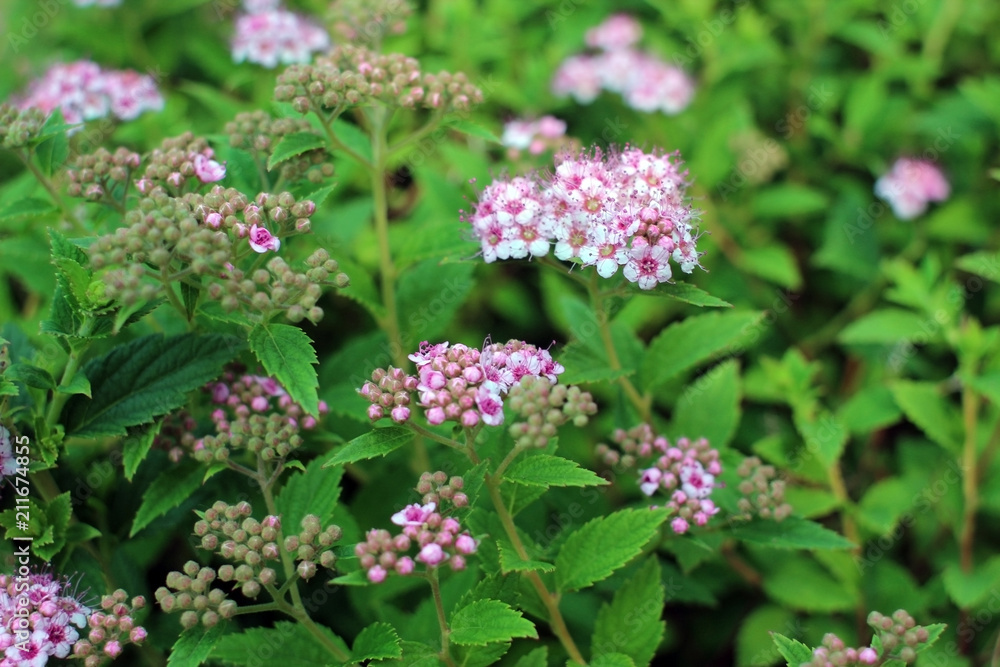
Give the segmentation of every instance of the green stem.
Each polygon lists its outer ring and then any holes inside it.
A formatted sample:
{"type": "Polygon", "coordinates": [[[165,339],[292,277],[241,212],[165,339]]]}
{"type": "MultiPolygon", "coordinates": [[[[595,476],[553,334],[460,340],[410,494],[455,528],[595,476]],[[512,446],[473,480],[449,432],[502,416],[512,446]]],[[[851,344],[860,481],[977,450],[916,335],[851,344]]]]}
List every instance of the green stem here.
{"type": "Polygon", "coordinates": [[[465,452],[467,448],[462,444],[433,432],[409,420],[406,424],[411,430],[424,437],[454,449],[465,452]]]}
{"type": "Polygon", "coordinates": [[[443,110],[439,110],[423,126],[408,136],[388,148],[388,155],[391,156],[407,146],[420,140],[435,130],[438,126],[444,115],[443,110]]]}
{"type": "Polygon", "coordinates": [[[450,631],[445,614],[440,588],[437,569],[431,569],[427,576],[429,582],[432,590],[441,636],[441,650],[438,657],[449,667],[455,667],[455,663],[450,654],[450,631]]]}
{"type": "MultiPolygon", "coordinates": [[[[70,399],[70,394],[64,393],[56,390],[49,405],[45,419],[46,424],[51,432],[60,417],[61,411],[65,404],[70,399]]],[[[70,383],[78,371],[82,362],[82,358],[86,350],[86,346],[85,348],[71,352],[59,384],[59,386],[64,386],[70,383]]]]}
{"type": "Polygon", "coordinates": [[[976,423],[980,405],[980,397],[971,387],[967,386],[963,389],[962,400],[963,418],[965,429],[965,438],[962,456],[964,512],[960,538],[960,562],[963,572],[970,573],[974,566],[973,553],[975,530],[975,516],[979,502],[976,442],[976,423]]]}
{"type": "Polygon", "coordinates": [[[398,317],[396,298],[396,287],[397,271],[392,257],[389,234],[387,185],[385,175],[388,158],[388,150],[386,132],[389,116],[385,108],[377,107],[371,112],[373,162],[371,172],[371,180],[374,203],[374,221],[379,253],[382,299],[386,313],[380,324],[388,336],[395,365],[400,368],[406,364],[406,358],[398,317]]]}
{"type": "Polygon", "coordinates": [[[164,269],[161,274],[160,279],[163,285],[168,301],[178,312],[183,318],[185,322],[189,322],[187,310],[181,302],[174,291],[172,284],[167,281],[169,277],[166,273],[166,269],[164,269]]]}
{"type": "MultiPolygon", "coordinates": [[[[587,664],[570,634],[559,608],[559,594],[549,592],[544,582],[536,571],[527,571],[527,576],[535,590],[548,612],[550,627],[561,643],[572,661],[581,665],[587,664]]],[[[506,533],[519,557],[526,561],[531,559],[518,533],[512,516],[504,504],[499,489],[500,479],[487,473],[485,481],[492,502],[506,533]]]]}
{"type": "MultiPolygon", "coordinates": [[[[605,315],[604,305],[604,297],[601,293],[597,282],[599,277],[594,271],[588,284],[588,290],[604,347],[608,357],[609,365],[612,370],[621,370],[622,366],[612,338],[610,327],[610,316],[605,315]]],[[[652,400],[651,394],[641,395],[635,386],[627,376],[620,376],[618,380],[626,394],[644,422],[651,423],[651,409],[652,400]]]]}
{"type": "Polygon", "coordinates": [[[334,132],[332,128],[332,123],[338,114],[334,114],[327,118],[321,118],[321,122],[328,140],[333,148],[345,153],[350,156],[364,166],[367,170],[374,170],[374,165],[368,160],[339,140],[334,132]]]}
{"type": "Polygon", "coordinates": [[[524,448],[515,445],[509,452],[494,472],[493,475],[496,479],[501,479],[504,472],[513,461],[524,449],[524,448]]]}
{"type": "Polygon", "coordinates": [[[23,154],[19,151],[14,151],[25,165],[47,192],[61,211],[66,220],[73,225],[74,230],[78,233],[82,234],[86,234],[87,230],[82,226],[79,220],[73,215],[71,210],[52,183],[38,168],[31,160],[31,153],[23,154]]]}

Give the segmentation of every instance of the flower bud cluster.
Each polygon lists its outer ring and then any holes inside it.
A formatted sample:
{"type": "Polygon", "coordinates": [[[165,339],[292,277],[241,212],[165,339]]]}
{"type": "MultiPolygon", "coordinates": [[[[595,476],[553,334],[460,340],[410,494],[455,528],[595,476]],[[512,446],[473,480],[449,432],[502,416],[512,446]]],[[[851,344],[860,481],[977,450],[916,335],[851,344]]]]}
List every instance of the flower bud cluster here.
{"type": "Polygon", "coordinates": [[[587,104],[593,101],[602,89],[621,94],[627,105],[634,109],[645,112],[660,111],[671,116],[680,112],[689,105],[694,93],[694,84],[683,70],[656,57],[634,48],[642,34],[641,26],[634,18],[621,14],[610,17],[602,24],[588,31],[586,38],[588,46],[600,50],[596,55],[577,55],[566,59],[557,70],[552,83],[553,92],[558,95],[571,95],[580,103],[587,104]]]}
{"type": "Polygon", "coordinates": [[[526,376],[541,376],[553,385],[564,368],[553,359],[547,350],[513,339],[504,344],[486,342],[482,351],[462,344],[451,345],[447,342],[433,345],[424,340],[418,352],[408,356],[417,365],[418,377],[414,377],[397,368],[378,369],[358,392],[372,403],[367,413],[372,422],[385,417],[387,412],[396,423],[405,423],[410,417],[411,392],[418,391],[418,405],[423,408],[429,425],[438,425],[448,421],[456,422],[467,428],[475,427],[481,422],[494,427],[503,423],[503,396],[526,376]]]}
{"type": "Polygon", "coordinates": [[[195,432],[198,427],[197,422],[187,410],[181,410],[175,413],[170,413],[164,418],[160,428],[153,441],[153,448],[165,450],[172,462],[177,463],[181,461],[186,453],[193,450],[196,440],[195,432]]]}
{"type": "Polygon", "coordinates": [[[518,447],[546,447],[560,426],[570,421],[579,428],[587,424],[589,416],[597,413],[597,406],[589,392],[582,391],[579,387],[560,384],[552,385],[547,379],[536,376],[528,376],[512,387],[508,394],[508,404],[513,412],[524,420],[514,422],[509,428],[509,432],[518,447]]]}
{"type": "Polygon", "coordinates": [[[400,54],[379,54],[361,46],[344,45],[334,48],[328,56],[318,57],[313,65],[293,65],[278,76],[274,99],[281,102],[290,102],[299,113],[324,110],[338,113],[347,107],[379,105],[408,108],[422,107],[432,109],[465,111],[483,100],[482,91],[470,82],[464,73],[441,72],[437,74],[421,73],[417,60],[400,54]]]}
{"type": "MultiPolygon", "coordinates": [[[[221,380],[204,387],[211,395],[212,402],[218,407],[210,414],[216,433],[193,441],[194,459],[204,462],[227,460],[234,449],[246,449],[265,460],[283,459],[304,443],[299,433],[300,429],[312,429],[318,424],[314,417],[306,414],[301,406],[294,402],[284,389],[274,378],[235,372],[231,370],[224,373],[221,380]]],[[[328,406],[321,400],[319,407],[321,415],[328,413],[328,406]]]]}
{"type": "Polygon", "coordinates": [[[96,667],[104,662],[106,658],[116,659],[122,652],[124,647],[130,643],[139,645],[147,638],[147,632],[143,627],[136,624],[133,616],[135,612],[144,608],[146,603],[144,596],[135,596],[128,605],[128,594],[123,590],[118,588],[113,594],[103,596],[100,603],[101,611],[96,611],[90,614],[88,620],[89,632],[86,639],[80,639],[73,647],[73,656],[82,660],[85,667],[96,667]]]}
{"type": "Polygon", "coordinates": [[[685,273],[691,273],[699,262],[694,225],[698,214],[687,202],[686,177],[677,154],[648,153],[627,147],[607,154],[597,148],[589,152],[559,156],[555,172],[546,178],[538,174],[494,181],[482,191],[471,213],[462,212],[461,218],[470,224],[481,245],[482,258],[488,263],[498,260],[546,256],[551,249],[557,259],[575,261],[594,268],[602,278],[610,278],[621,268],[626,279],[647,290],[672,278],[671,260],[685,273]]]}
{"type": "Polygon", "coordinates": [[[203,137],[197,137],[189,131],[177,137],[165,139],[159,148],[153,150],[148,157],[146,167],[141,178],[134,183],[141,194],[150,194],[158,186],[175,195],[198,189],[203,184],[222,180],[226,172],[225,166],[213,160],[214,151],[203,137]]]}
{"type": "Polygon", "coordinates": [[[677,535],[685,533],[693,523],[701,527],[720,510],[709,497],[716,486],[715,479],[722,471],[718,453],[704,437],[694,441],[684,437],[678,439],[673,446],[665,437],[655,434],[650,424],[641,424],[627,431],[618,428],[612,435],[621,452],[602,443],[595,448],[598,455],[607,465],[620,465],[627,468],[636,467],[639,471],[639,488],[645,495],[650,496],[659,491],[670,498],[665,506],[675,517],[671,522],[671,527],[677,535]]]}
{"type": "Polygon", "coordinates": [[[372,529],[366,533],[366,540],[355,545],[355,553],[370,582],[377,584],[383,582],[390,572],[405,576],[414,573],[419,562],[426,572],[447,563],[452,570],[458,571],[466,567],[465,557],[477,551],[479,542],[463,529],[459,521],[444,510],[444,506],[451,504],[454,508],[464,507],[468,501],[466,494],[456,491],[464,486],[461,477],[448,478],[445,472],[439,472],[422,474],[417,489],[425,498],[425,503],[408,505],[391,517],[392,523],[403,528],[396,536],[384,529],[372,529]]]}
{"type": "Polygon", "coordinates": [[[772,465],[764,465],[758,457],[746,457],[737,470],[738,475],[742,478],[738,488],[743,497],[738,500],[738,507],[744,518],[749,518],[753,515],[766,519],[773,519],[779,522],[791,514],[792,508],[784,499],[785,481],[775,478],[777,473],[772,465]]]}
{"type": "Polygon", "coordinates": [[[33,107],[20,109],[8,103],[3,103],[0,107],[0,146],[10,149],[23,148],[38,137],[46,119],[46,114],[40,109],[33,107]]]}
{"type": "Polygon", "coordinates": [[[888,617],[876,611],[870,612],[866,622],[876,633],[879,641],[875,646],[881,646],[881,656],[874,646],[856,649],[846,647],[843,641],[833,633],[828,633],[824,636],[822,645],[814,650],[811,662],[801,663],[800,667],[830,667],[834,666],[857,667],[880,664],[893,660],[898,660],[908,664],[913,663],[921,646],[930,640],[929,632],[924,626],[917,626],[912,616],[901,608],[888,617]]]}
{"type": "Polygon", "coordinates": [[[80,602],[78,593],[70,590],[70,585],[67,579],[58,578],[49,573],[27,575],[27,589],[23,588],[24,580],[11,574],[0,574],[0,620],[6,632],[0,633],[0,653],[6,657],[4,664],[18,665],[43,664],[47,657],[66,658],[80,638],[80,631],[85,627],[92,610],[80,602]],[[29,632],[28,640],[19,643],[13,631],[16,618],[26,619],[27,627],[19,627],[29,632]]]}
{"type": "MultiPolygon", "coordinates": [[[[251,112],[243,112],[225,126],[225,131],[229,136],[230,146],[250,152],[261,169],[265,169],[269,159],[274,149],[286,135],[305,132],[314,133],[313,129],[306,119],[290,118],[275,118],[263,110],[256,110],[251,112]]],[[[334,174],[334,166],[330,155],[325,148],[317,148],[283,161],[279,166],[281,179],[286,182],[293,182],[305,179],[314,184],[319,184],[334,174]]]]}
{"type": "Polygon", "coordinates": [[[406,21],[413,10],[408,0],[336,0],[331,4],[328,16],[333,26],[333,32],[345,41],[368,44],[376,51],[386,34],[403,34],[406,30],[406,21]]]}
{"type": "Polygon", "coordinates": [[[317,565],[333,570],[336,565],[337,557],[332,547],[342,538],[342,530],[339,526],[332,524],[323,529],[319,516],[308,514],[302,520],[300,533],[286,537],[283,544],[284,549],[293,555],[294,560],[297,561],[296,571],[299,577],[305,580],[311,579],[317,573],[317,565]]]}
{"type": "Polygon", "coordinates": [[[141,161],[139,154],[120,147],[113,153],[102,147],[92,153],[77,156],[67,170],[68,181],[67,191],[70,196],[86,198],[91,201],[105,201],[109,203],[118,203],[123,202],[130,182],[141,161]]]}

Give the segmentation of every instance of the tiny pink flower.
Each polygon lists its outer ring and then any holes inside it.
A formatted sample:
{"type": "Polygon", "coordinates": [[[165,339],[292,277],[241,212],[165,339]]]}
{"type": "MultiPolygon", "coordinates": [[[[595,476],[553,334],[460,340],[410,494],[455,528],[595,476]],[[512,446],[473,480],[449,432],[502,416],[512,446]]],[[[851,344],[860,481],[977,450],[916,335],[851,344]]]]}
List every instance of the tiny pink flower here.
{"type": "Polygon", "coordinates": [[[401,526],[420,526],[426,522],[436,508],[436,503],[432,502],[425,505],[413,504],[409,505],[402,510],[392,515],[391,519],[392,523],[401,526]]]}
{"type": "Polygon", "coordinates": [[[643,471],[640,477],[640,488],[643,493],[648,496],[652,496],[659,487],[662,475],[661,469],[653,467],[643,471]]]}
{"type": "Polygon", "coordinates": [[[476,552],[477,546],[476,540],[466,533],[456,538],[455,547],[460,553],[468,555],[476,552]]]}
{"type": "Polygon", "coordinates": [[[683,490],[686,495],[693,498],[707,498],[711,493],[714,487],[714,483],[715,479],[713,475],[705,471],[701,463],[697,461],[694,461],[685,465],[681,468],[680,475],[683,490]]]}
{"type": "Polygon", "coordinates": [[[369,569],[367,573],[367,577],[369,581],[375,584],[381,583],[385,580],[387,573],[383,567],[379,565],[375,565],[369,569]]]}
{"type": "Polygon", "coordinates": [[[866,647],[859,652],[858,659],[862,664],[872,665],[876,663],[878,659],[877,651],[870,647],[866,647]]]}
{"type": "Polygon", "coordinates": [[[221,164],[201,154],[194,156],[193,164],[196,177],[203,183],[208,183],[220,181],[226,176],[226,168],[224,164],[221,164]]]}
{"type": "Polygon", "coordinates": [[[397,423],[404,423],[410,419],[410,409],[405,406],[396,406],[391,411],[391,419],[397,423]]]}
{"type": "Polygon", "coordinates": [[[671,527],[674,532],[678,534],[684,534],[688,530],[689,526],[688,522],[681,517],[675,517],[671,522],[671,527]]]}
{"type": "Polygon", "coordinates": [[[259,412],[263,412],[269,408],[269,402],[267,398],[263,396],[255,396],[251,402],[251,407],[254,411],[259,412]]]}
{"type": "Polygon", "coordinates": [[[138,626],[133,628],[129,636],[131,642],[136,643],[140,643],[147,638],[147,632],[142,626],[138,626]]]}
{"type": "Polygon", "coordinates": [[[381,406],[373,404],[368,407],[367,412],[368,417],[372,421],[376,421],[384,417],[384,412],[381,406]]]}
{"type": "Polygon", "coordinates": [[[413,572],[415,565],[414,561],[408,556],[406,556],[401,558],[396,562],[395,567],[396,572],[402,575],[407,575],[413,572]]]}
{"type": "Polygon", "coordinates": [[[249,231],[249,242],[253,250],[259,253],[264,253],[268,251],[277,251],[280,247],[280,240],[274,236],[264,227],[253,224],[249,231]]]}
{"type": "Polygon", "coordinates": [[[417,559],[429,566],[434,567],[438,565],[448,557],[439,544],[431,543],[424,546],[418,555],[417,559]]]}
{"type": "Polygon", "coordinates": [[[482,414],[483,422],[491,426],[498,426],[504,422],[503,404],[498,392],[499,388],[495,383],[488,381],[479,387],[476,396],[476,403],[482,414]]]}
{"type": "Polygon", "coordinates": [[[639,249],[634,248],[629,251],[629,259],[623,270],[625,278],[631,282],[636,282],[641,289],[648,290],[653,289],[659,282],[669,282],[671,275],[671,269],[669,263],[670,254],[664,248],[657,246],[647,246],[639,249]]]}

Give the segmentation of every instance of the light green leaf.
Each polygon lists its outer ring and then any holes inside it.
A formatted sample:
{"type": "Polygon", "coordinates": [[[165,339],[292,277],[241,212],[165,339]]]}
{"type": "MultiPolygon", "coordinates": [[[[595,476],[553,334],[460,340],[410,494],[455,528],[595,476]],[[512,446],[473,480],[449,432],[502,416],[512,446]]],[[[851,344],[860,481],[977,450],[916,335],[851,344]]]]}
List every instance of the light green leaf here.
{"type": "Polygon", "coordinates": [[[579,487],[609,484],[606,480],[589,470],[581,467],[575,462],[564,458],[547,454],[537,454],[522,457],[504,473],[504,479],[510,482],[530,486],[540,486],[544,487],[559,486],[564,487],[573,486],[579,487]]]}
{"type": "Polygon", "coordinates": [[[637,664],[645,665],[650,663],[663,636],[665,629],[665,622],[661,620],[665,598],[658,559],[650,556],[639,570],[616,591],[611,603],[603,604],[597,616],[591,644],[593,657],[614,653],[621,653],[629,656],[637,664]]]}
{"type": "Polygon", "coordinates": [[[733,527],[732,532],[734,538],[747,542],[780,549],[850,549],[855,546],[851,541],[817,523],[794,516],[791,516],[780,522],[765,520],[758,520],[733,527]]]}
{"type": "Polygon", "coordinates": [[[323,466],[326,467],[350,463],[386,455],[410,441],[415,434],[406,428],[391,426],[383,428],[377,428],[363,435],[353,439],[340,448],[323,466]]]}
{"type": "Polygon", "coordinates": [[[824,468],[828,468],[839,460],[849,439],[849,434],[845,426],[832,415],[824,409],[820,409],[807,416],[803,410],[796,410],[793,420],[797,429],[805,442],[806,451],[815,456],[824,468]]]}
{"type": "Polygon", "coordinates": [[[89,381],[85,374],[82,370],[78,370],[69,383],[57,387],[58,392],[71,395],[77,394],[81,394],[91,398],[92,396],[92,389],[89,381]]]}
{"type": "Polygon", "coordinates": [[[642,363],[646,388],[650,389],[705,361],[728,347],[731,353],[743,352],[744,347],[739,342],[761,324],[762,312],[738,312],[712,313],[687,318],[670,326],[652,340],[642,363]]]}
{"type": "Polygon", "coordinates": [[[762,585],[765,591],[774,601],[794,610],[817,613],[845,611],[854,609],[860,601],[860,594],[858,588],[831,576],[827,570],[804,555],[793,555],[784,560],[764,576],[762,585]]]}
{"type": "Polygon", "coordinates": [[[977,251],[959,258],[955,260],[955,267],[995,282],[1000,282],[1000,254],[994,251],[977,251]]]}
{"type": "Polygon", "coordinates": [[[566,384],[580,384],[615,380],[621,377],[634,374],[636,370],[628,368],[615,369],[611,368],[604,350],[597,350],[579,341],[573,341],[564,347],[559,354],[559,360],[566,370],[560,379],[566,384]]]}
{"type": "Polygon", "coordinates": [[[829,198],[825,192],[817,188],[791,183],[787,183],[768,187],[757,194],[753,202],[753,215],[757,218],[773,218],[777,219],[792,218],[800,218],[823,212],[828,208],[829,198]]]}
{"type": "Polygon", "coordinates": [[[937,642],[944,631],[947,627],[947,624],[941,623],[936,623],[923,626],[928,634],[928,639],[915,650],[918,655],[928,650],[937,642]]]}
{"type": "Polygon", "coordinates": [[[726,447],[735,433],[741,416],[741,393],[738,361],[730,358],[696,379],[684,389],[674,408],[675,417],[670,432],[676,437],[707,438],[714,448],[726,447]]]}
{"type": "Polygon", "coordinates": [[[45,509],[45,515],[48,527],[52,529],[52,541],[43,545],[35,543],[32,546],[35,553],[47,562],[52,560],[67,542],[67,532],[72,512],[72,504],[71,495],[68,491],[50,500],[45,509]]]}
{"type": "Polygon", "coordinates": [[[321,458],[315,458],[306,468],[305,472],[291,475],[275,501],[283,522],[287,529],[294,532],[300,528],[302,519],[308,514],[317,515],[324,526],[330,521],[339,499],[341,491],[340,484],[344,469],[340,467],[325,467],[321,458]]]}
{"type": "Polygon", "coordinates": [[[249,336],[249,344],[256,357],[262,364],[267,374],[274,377],[284,388],[292,399],[297,403],[310,415],[315,417],[319,416],[318,381],[315,365],[318,361],[312,342],[308,335],[297,327],[288,324],[259,324],[251,330],[249,336]]]}
{"type": "Polygon", "coordinates": [[[528,571],[551,572],[556,568],[553,564],[541,561],[522,559],[513,548],[509,541],[503,538],[500,538],[496,541],[499,551],[501,573],[506,574],[519,571],[528,571]]]}
{"type": "Polygon", "coordinates": [[[741,268],[748,272],[791,290],[798,290],[802,284],[802,277],[795,257],[789,249],[781,245],[768,245],[763,247],[749,249],[744,251],[741,258],[741,268]]]}
{"type": "Polygon", "coordinates": [[[11,203],[0,209],[0,221],[22,217],[29,217],[43,215],[56,211],[58,209],[49,201],[34,197],[28,197],[11,203]]]}
{"type": "MultiPolygon", "coordinates": [[[[893,344],[903,341],[909,341],[922,332],[925,319],[913,311],[887,307],[868,314],[856,320],[843,329],[837,339],[845,344],[893,344]]],[[[940,336],[936,333],[929,338],[925,334],[923,342],[936,339],[940,336]]],[[[938,324],[933,322],[934,329],[939,329],[938,324]]]]}
{"type": "Polygon", "coordinates": [[[853,434],[866,434],[896,423],[902,417],[902,413],[895,401],[890,390],[886,387],[881,385],[874,385],[862,389],[855,394],[844,404],[838,410],[837,417],[853,434]]]}
{"type": "Polygon", "coordinates": [[[960,609],[970,609],[982,603],[995,589],[1000,582],[1000,556],[994,556],[977,567],[970,573],[964,572],[957,562],[953,562],[946,566],[943,575],[943,581],[945,589],[949,596],[960,609]]]}
{"type": "Polygon", "coordinates": [[[606,578],[641,552],[642,548],[657,533],[660,526],[666,519],[667,515],[664,511],[644,509],[624,509],[602,517],[595,518],[570,535],[560,550],[556,560],[556,584],[559,591],[567,591],[581,589],[606,578]]]}
{"type": "Polygon", "coordinates": [[[548,649],[544,646],[534,649],[520,658],[514,667],[548,667],[548,649]]]}
{"type": "Polygon", "coordinates": [[[227,623],[219,623],[207,629],[200,625],[184,631],[172,647],[167,664],[168,667],[198,667],[203,664],[225,633],[227,623]]]}
{"type": "Polygon", "coordinates": [[[140,427],[136,429],[130,429],[129,433],[123,441],[123,461],[124,473],[127,480],[131,481],[139,466],[146,457],[162,425],[162,420],[149,425],[140,427]]]}
{"type": "Polygon", "coordinates": [[[720,299],[689,283],[681,282],[661,283],[651,290],[643,290],[633,283],[628,283],[626,288],[629,294],[669,298],[701,307],[733,308],[732,304],[720,299]]]}
{"type": "Polygon", "coordinates": [[[780,633],[772,632],[771,636],[779,652],[787,662],[789,667],[797,667],[801,664],[811,662],[813,655],[811,649],[803,643],[793,639],[786,637],[780,633]]]}
{"type": "Polygon", "coordinates": [[[745,617],[741,623],[736,639],[736,667],[768,667],[777,661],[779,654],[770,635],[777,628],[782,629],[793,626],[795,615],[789,610],[773,605],[766,604],[757,607],[745,617]]]}
{"type": "MultiPolygon", "coordinates": [[[[636,663],[627,655],[620,653],[606,653],[597,656],[588,664],[592,667],[635,667],[636,663]]],[[[577,663],[572,661],[567,661],[567,667],[571,667],[577,663]]]]}
{"type": "Polygon", "coordinates": [[[368,626],[361,631],[355,639],[352,648],[352,662],[361,662],[365,660],[378,660],[399,658],[403,655],[400,646],[400,639],[392,625],[388,623],[380,622],[368,626]]]}
{"type": "Polygon", "coordinates": [[[934,383],[905,381],[900,380],[892,384],[890,388],[897,403],[909,420],[920,428],[932,440],[950,452],[955,453],[959,452],[961,447],[961,423],[956,407],[943,396],[934,383]]]}
{"type": "Polygon", "coordinates": [[[154,520],[185,501],[193,492],[201,486],[204,469],[199,465],[190,463],[179,465],[159,475],[145,492],[140,506],[136,513],[129,536],[132,537],[154,520]]]}
{"type": "Polygon", "coordinates": [[[456,611],[451,618],[451,640],[458,645],[484,645],[497,642],[505,642],[517,637],[538,638],[537,632],[533,624],[518,611],[504,603],[496,600],[487,599],[476,601],[456,611]]]}
{"type": "MultiPolygon", "coordinates": [[[[341,664],[332,660],[330,653],[302,624],[279,620],[272,628],[254,627],[238,633],[227,634],[218,641],[211,653],[211,659],[242,667],[260,667],[264,665],[279,664],[283,667],[315,667],[319,665],[341,664]]],[[[320,631],[347,656],[349,652],[344,641],[323,625],[319,625],[320,631]]]]}
{"type": "Polygon", "coordinates": [[[447,123],[446,127],[465,134],[483,139],[495,144],[502,144],[501,140],[494,133],[483,127],[477,124],[467,120],[455,120],[447,123]]]}
{"type": "Polygon", "coordinates": [[[320,136],[312,132],[304,131],[286,134],[273,149],[267,163],[267,168],[269,172],[276,166],[287,160],[309,151],[326,147],[325,140],[320,136]]]}
{"type": "Polygon", "coordinates": [[[170,412],[186,403],[187,393],[199,388],[217,376],[225,363],[232,360],[244,345],[235,337],[217,334],[198,335],[190,333],[167,338],[160,334],[145,336],[114,348],[106,354],[90,361],[84,368],[84,373],[90,381],[93,399],[76,394],[67,403],[62,416],[67,428],[67,436],[88,437],[127,435],[127,427],[149,423],[156,417],[170,412]]]}

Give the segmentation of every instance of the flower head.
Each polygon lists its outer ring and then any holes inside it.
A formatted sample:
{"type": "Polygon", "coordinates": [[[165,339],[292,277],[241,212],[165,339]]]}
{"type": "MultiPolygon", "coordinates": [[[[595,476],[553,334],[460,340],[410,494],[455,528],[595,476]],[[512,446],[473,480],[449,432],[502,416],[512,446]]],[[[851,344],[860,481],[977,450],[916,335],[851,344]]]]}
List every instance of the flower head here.
{"type": "Polygon", "coordinates": [[[253,250],[259,253],[264,253],[270,251],[277,251],[280,247],[280,241],[277,237],[273,236],[267,228],[253,224],[249,230],[249,243],[253,250]]]}
{"type": "Polygon", "coordinates": [[[223,179],[226,174],[226,166],[217,162],[202,154],[199,154],[194,157],[193,164],[195,174],[202,183],[206,183],[215,182],[223,179]]]}
{"type": "Polygon", "coordinates": [[[945,201],[950,193],[950,185],[939,168],[930,161],[910,158],[900,158],[894,164],[890,171],[877,180],[874,189],[876,195],[889,202],[896,216],[903,220],[913,219],[925,212],[929,203],[945,201]]]}

